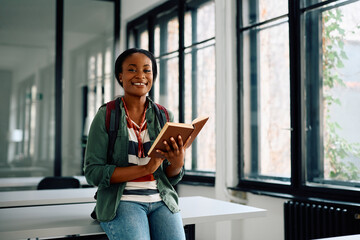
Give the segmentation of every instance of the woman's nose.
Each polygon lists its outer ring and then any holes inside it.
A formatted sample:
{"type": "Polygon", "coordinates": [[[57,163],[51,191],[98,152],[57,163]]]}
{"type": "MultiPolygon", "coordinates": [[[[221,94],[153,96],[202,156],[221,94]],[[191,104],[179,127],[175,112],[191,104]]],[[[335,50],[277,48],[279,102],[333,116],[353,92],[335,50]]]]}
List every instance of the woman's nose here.
{"type": "Polygon", "coordinates": [[[138,76],[136,77],[141,79],[144,78],[145,75],[143,71],[138,71],[136,76],[138,76]]]}

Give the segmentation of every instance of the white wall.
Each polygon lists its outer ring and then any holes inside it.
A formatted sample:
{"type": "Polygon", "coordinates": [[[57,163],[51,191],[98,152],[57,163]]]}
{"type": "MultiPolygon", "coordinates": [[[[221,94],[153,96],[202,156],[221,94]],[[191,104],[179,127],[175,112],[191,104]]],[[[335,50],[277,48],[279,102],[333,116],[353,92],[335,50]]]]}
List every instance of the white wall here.
{"type": "MultiPolygon", "coordinates": [[[[266,217],[227,222],[196,224],[196,240],[209,240],[213,239],[222,240],[240,239],[245,240],[258,240],[256,239],[280,240],[284,239],[283,222],[283,204],[285,199],[275,198],[247,193],[243,194],[246,199],[238,199],[229,194],[225,191],[227,186],[234,186],[237,178],[236,174],[237,164],[237,148],[236,144],[237,140],[237,123],[236,102],[237,94],[236,83],[237,69],[236,62],[235,9],[235,0],[215,0],[216,8],[216,93],[216,156],[217,160],[216,169],[216,180],[215,187],[195,186],[180,184],[178,190],[180,196],[192,196],[197,195],[225,200],[233,200],[245,203],[246,205],[267,209],[268,212],[266,217]]],[[[126,28],[126,23],[146,12],[147,10],[160,4],[165,1],[159,0],[134,0],[132,1],[122,1],[121,43],[120,50],[125,50],[126,28]]]]}

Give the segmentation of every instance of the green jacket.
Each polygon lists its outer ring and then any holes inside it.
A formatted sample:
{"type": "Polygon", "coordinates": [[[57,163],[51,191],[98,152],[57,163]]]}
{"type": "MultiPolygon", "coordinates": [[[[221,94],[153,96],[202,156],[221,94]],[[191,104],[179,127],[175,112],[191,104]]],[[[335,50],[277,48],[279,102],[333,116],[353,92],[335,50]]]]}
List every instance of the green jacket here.
{"type": "MultiPolygon", "coordinates": [[[[114,148],[113,161],[108,165],[107,158],[108,134],[106,130],[105,124],[106,106],[101,107],[98,111],[91,125],[88,138],[85,156],[84,170],[86,179],[90,184],[98,187],[96,206],[94,210],[97,220],[102,221],[110,221],[115,217],[118,206],[125,187],[126,183],[110,184],[110,179],[116,167],[125,167],[129,165],[128,160],[128,134],[125,110],[122,102],[120,101],[120,124],[117,137],[114,148]]],[[[165,170],[169,163],[166,159],[163,163],[154,173],[154,177],[157,181],[157,185],[161,198],[170,210],[175,213],[179,211],[178,202],[178,196],[173,187],[179,182],[184,174],[184,167],[177,176],[170,178],[166,177],[165,170]]],[[[146,113],[146,118],[148,131],[151,143],[153,143],[161,129],[160,123],[156,117],[155,111],[153,107],[154,103],[149,98],[149,104],[146,113]]],[[[173,114],[169,111],[170,121],[173,121],[173,114]]],[[[164,120],[166,119],[164,113],[160,110],[164,120]]]]}

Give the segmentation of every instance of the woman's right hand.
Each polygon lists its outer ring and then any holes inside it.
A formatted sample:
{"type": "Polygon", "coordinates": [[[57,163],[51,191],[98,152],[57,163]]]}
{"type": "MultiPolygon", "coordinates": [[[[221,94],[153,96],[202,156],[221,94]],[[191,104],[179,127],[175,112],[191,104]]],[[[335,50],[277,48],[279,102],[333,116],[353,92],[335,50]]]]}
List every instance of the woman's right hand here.
{"type": "Polygon", "coordinates": [[[146,168],[149,172],[149,174],[151,174],[155,172],[162,163],[163,162],[165,158],[151,158],[149,162],[147,163],[146,168]]]}

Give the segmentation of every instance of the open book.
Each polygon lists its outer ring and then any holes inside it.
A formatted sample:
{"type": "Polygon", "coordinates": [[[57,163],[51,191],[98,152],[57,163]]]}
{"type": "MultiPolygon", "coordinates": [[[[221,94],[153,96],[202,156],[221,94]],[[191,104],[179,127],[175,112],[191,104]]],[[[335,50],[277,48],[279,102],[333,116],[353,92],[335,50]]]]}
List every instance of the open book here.
{"type": "Polygon", "coordinates": [[[191,124],[168,122],[166,123],[157,137],[151,147],[148,153],[148,157],[158,157],[162,158],[163,156],[155,151],[158,149],[165,152],[167,151],[163,142],[166,140],[168,144],[171,144],[170,138],[173,137],[177,143],[178,139],[178,135],[181,135],[184,145],[186,141],[191,135],[191,138],[187,146],[190,146],[205,124],[210,117],[199,117],[194,119],[191,124]]]}

